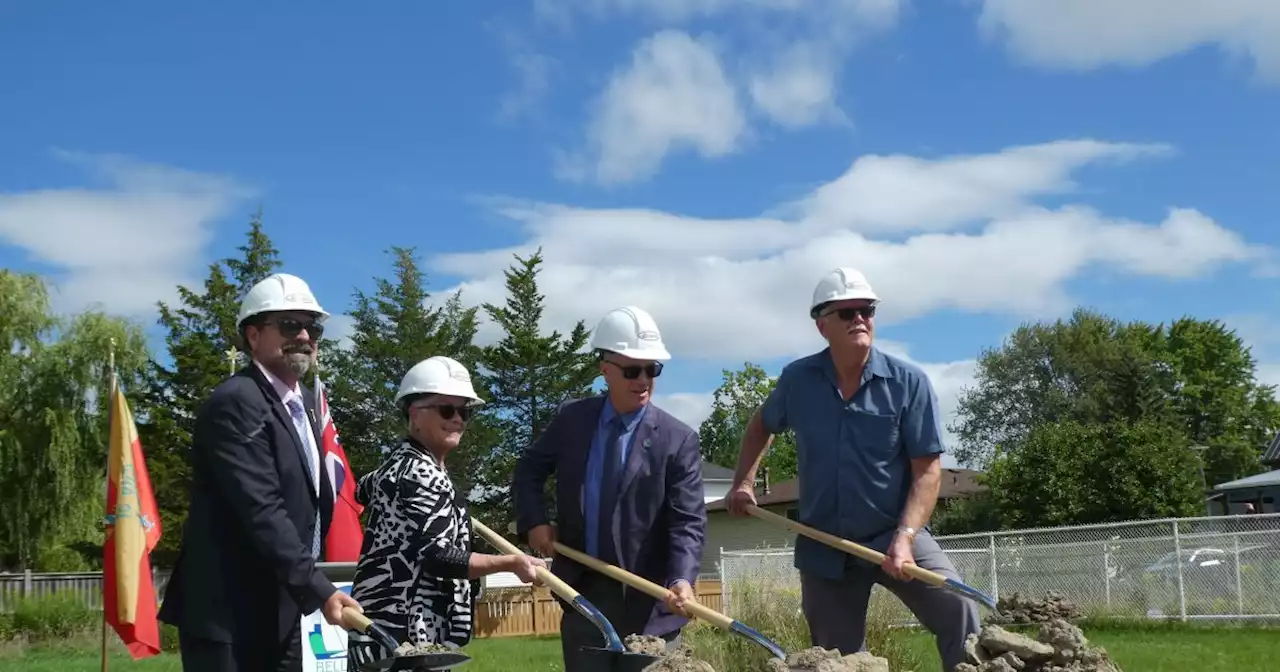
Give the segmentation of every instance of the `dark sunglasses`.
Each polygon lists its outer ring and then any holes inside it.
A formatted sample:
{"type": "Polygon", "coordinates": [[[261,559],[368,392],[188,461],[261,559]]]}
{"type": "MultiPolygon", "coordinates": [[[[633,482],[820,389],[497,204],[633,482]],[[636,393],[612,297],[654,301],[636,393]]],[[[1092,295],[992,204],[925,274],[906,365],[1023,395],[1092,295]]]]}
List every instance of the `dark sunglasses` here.
{"type": "Polygon", "coordinates": [[[475,409],[467,406],[457,406],[450,404],[427,404],[417,407],[435,409],[443,419],[448,420],[452,419],[456,413],[464,422],[468,422],[474,414],[475,409]]]}
{"type": "Polygon", "coordinates": [[[869,305],[860,307],[847,307],[828,311],[822,314],[823,318],[834,314],[842,321],[846,322],[850,322],[859,316],[865,319],[869,319],[875,316],[876,312],[876,305],[869,305]]]}
{"type": "Polygon", "coordinates": [[[296,338],[303,330],[307,331],[309,338],[313,341],[317,341],[322,337],[324,330],[323,325],[317,322],[305,322],[293,319],[283,318],[264,323],[267,325],[275,325],[282,336],[288,339],[296,338]]]}
{"type": "Polygon", "coordinates": [[[646,373],[650,379],[658,378],[661,374],[663,369],[663,364],[659,362],[654,362],[643,366],[639,365],[622,365],[612,361],[604,360],[605,362],[618,368],[622,373],[624,378],[630,380],[638,379],[641,373],[646,373]]]}

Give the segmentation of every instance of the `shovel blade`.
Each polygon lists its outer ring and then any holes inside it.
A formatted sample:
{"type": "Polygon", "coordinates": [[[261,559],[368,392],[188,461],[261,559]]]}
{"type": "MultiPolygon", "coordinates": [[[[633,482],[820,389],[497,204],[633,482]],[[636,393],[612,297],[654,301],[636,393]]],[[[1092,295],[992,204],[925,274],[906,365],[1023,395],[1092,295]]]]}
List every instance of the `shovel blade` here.
{"type": "Polygon", "coordinates": [[[392,657],[368,663],[362,666],[363,672],[381,672],[385,671],[394,672],[414,670],[424,671],[452,669],[471,660],[468,655],[460,653],[427,653],[392,657]]]}
{"type": "Polygon", "coordinates": [[[628,651],[620,651],[597,647],[581,647],[580,651],[591,661],[591,669],[603,672],[640,672],[662,658],[658,656],[636,653],[628,651]]]}

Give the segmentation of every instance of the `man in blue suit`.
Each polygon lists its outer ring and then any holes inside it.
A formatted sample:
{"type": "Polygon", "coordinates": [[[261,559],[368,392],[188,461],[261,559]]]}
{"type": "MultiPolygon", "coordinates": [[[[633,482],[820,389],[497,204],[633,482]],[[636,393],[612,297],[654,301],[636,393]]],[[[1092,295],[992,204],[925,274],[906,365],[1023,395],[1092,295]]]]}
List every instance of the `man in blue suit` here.
{"type": "MultiPolygon", "coordinates": [[[[591,338],[608,394],[563,403],[544,433],[524,452],[515,469],[513,488],[518,533],[534,550],[554,559],[551,570],[601,610],[622,636],[633,633],[660,636],[674,649],[689,618],[683,606],[692,600],[706,534],[706,520],[698,436],[692,428],[651,403],[654,383],[669,356],[653,317],[637,307],[622,307],[605,315],[591,338]],[[553,541],[560,542],[669,588],[663,602],[589,570],[566,557],[555,557],[553,541]],[[543,496],[546,480],[556,473],[555,528],[551,526],[543,496]]],[[[566,606],[560,629],[566,672],[589,672],[579,648],[604,645],[598,630],[572,608],[566,606]]]]}

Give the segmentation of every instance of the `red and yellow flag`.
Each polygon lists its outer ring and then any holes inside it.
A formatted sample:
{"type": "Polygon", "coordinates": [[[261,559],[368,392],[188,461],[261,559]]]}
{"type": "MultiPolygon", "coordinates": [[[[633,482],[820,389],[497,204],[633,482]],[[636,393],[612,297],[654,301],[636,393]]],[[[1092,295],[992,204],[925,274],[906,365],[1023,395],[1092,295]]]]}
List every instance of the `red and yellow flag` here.
{"type": "Polygon", "coordinates": [[[104,617],[119,635],[135,660],[156,655],[161,651],[160,631],[157,616],[157,603],[149,556],[161,537],[161,525],[136,426],[125,397],[113,380],[111,395],[111,410],[106,503],[106,538],[104,546],[103,601],[104,617]]]}

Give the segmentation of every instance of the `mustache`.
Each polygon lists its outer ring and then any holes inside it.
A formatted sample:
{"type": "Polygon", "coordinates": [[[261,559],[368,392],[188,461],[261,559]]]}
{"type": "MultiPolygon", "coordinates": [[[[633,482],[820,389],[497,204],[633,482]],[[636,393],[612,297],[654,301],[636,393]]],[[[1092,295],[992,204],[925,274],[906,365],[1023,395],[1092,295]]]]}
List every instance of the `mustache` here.
{"type": "Polygon", "coordinates": [[[282,349],[285,354],[312,354],[312,347],[305,345],[297,345],[295,346],[287,346],[282,349]]]}

